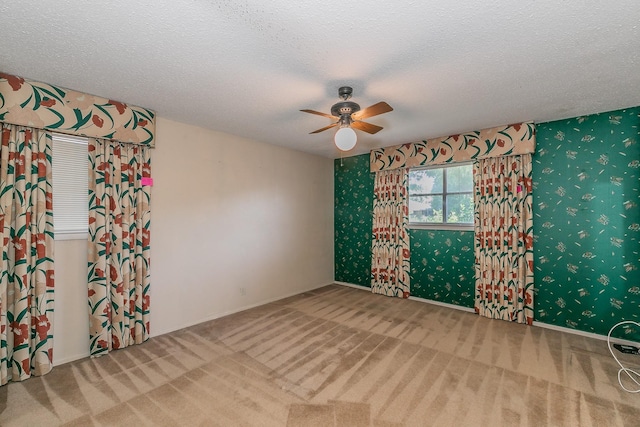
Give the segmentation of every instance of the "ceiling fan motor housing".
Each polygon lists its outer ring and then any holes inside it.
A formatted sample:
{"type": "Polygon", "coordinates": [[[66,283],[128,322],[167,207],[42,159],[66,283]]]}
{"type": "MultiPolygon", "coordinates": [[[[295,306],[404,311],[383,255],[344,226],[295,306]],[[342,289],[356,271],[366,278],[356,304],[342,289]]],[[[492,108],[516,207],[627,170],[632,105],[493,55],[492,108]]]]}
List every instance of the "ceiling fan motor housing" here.
{"type": "Polygon", "coordinates": [[[334,116],[339,117],[339,122],[341,126],[350,125],[352,121],[351,116],[354,113],[360,110],[360,106],[356,103],[347,100],[351,98],[353,90],[350,86],[343,86],[338,89],[338,93],[339,97],[343,100],[343,102],[339,102],[333,105],[331,109],[331,114],[334,116]]]}
{"type": "Polygon", "coordinates": [[[342,119],[346,117],[350,119],[352,114],[356,112],[360,111],[360,107],[357,103],[349,101],[345,101],[343,102],[339,102],[335,104],[331,107],[331,114],[342,119]]]}

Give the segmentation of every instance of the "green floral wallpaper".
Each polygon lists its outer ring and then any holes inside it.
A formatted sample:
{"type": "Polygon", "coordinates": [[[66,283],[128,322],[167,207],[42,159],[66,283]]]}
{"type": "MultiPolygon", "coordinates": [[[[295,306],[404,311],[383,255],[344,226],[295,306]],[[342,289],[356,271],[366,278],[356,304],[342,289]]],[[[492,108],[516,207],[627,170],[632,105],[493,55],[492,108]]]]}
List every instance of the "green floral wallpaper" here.
{"type": "MultiPolygon", "coordinates": [[[[533,168],[534,190],[534,256],[536,295],[534,302],[536,321],[606,335],[612,325],[622,320],[640,320],[640,107],[536,125],[537,144],[533,168]]],[[[369,154],[335,160],[335,280],[366,286],[370,286],[373,175],[369,171],[369,154]]],[[[411,294],[418,297],[469,307],[473,306],[474,273],[473,266],[473,232],[411,230],[411,294]]],[[[621,335],[632,341],[640,341],[640,328],[626,328],[621,335]]]]}
{"type": "Polygon", "coordinates": [[[374,174],[370,173],[369,154],[340,159],[336,159],[334,163],[335,218],[335,280],[370,287],[371,281],[371,262],[373,215],[373,202],[374,174]]]}
{"type": "MultiPolygon", "coordinates": [[[[540,124],[537,128],[537,145],[533,168],[535,281],[536,285],[535,312],[537,321],[606,335],[612,325],[622,320],[639,320],[640,314],[640,210],[640,137],[640,107],[540,124]]],[[[624,331],[628,338],[637,340],[640,330],[631,328],[624,331]]]]}
{"type": "MultiPolygon", "coordinates": [[[[374,174],[370,173],[370,156],[366,154],[342,159],[336,159],[334,163],[335,193],[335,280],[370,287],[371,250],[374,174]]],[[[411,295],[419,297],[473,308],[474,269],[473,264],[473,232],[440,231],[432,230],[410,230],[411,252],[411,295]]]]}
{"type": "Polygon", "coordinates": [[[474,235],[473,231],[453,231],[412,229],[410,233],[411,251],[411,295],[418,297],[472,308],[474,304],[474,235]]]}

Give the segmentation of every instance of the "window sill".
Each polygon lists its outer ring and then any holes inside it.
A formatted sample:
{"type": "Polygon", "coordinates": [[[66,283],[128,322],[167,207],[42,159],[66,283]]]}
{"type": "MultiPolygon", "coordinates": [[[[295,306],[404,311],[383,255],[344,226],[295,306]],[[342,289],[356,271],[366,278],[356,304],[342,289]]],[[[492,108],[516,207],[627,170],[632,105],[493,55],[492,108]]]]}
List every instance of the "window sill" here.
{"type": "Polygon", "coordinates": [[[459,231],[474,231],[474,226],[471,224],[463,224],[465,225],[457,224],[431,224],[413,223],[409,223],[408,226],[409,229],[415,229],[436,230],[459,231]]]}

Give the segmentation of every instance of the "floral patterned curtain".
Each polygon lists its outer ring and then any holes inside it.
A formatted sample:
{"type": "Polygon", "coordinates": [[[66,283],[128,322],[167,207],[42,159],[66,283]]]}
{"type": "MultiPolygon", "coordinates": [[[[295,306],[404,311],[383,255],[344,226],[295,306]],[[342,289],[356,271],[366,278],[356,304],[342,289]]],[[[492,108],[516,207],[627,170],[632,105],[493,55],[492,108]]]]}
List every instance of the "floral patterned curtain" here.
{"type": "Polygon", "coordinates": [[[474,173],[475,193],[474,197],[475,211],[474,225],[475,233],[475,264],[476,276],[475,309],[479,314],[488,317],[530,324],[533,322],[533,229],[532,206],[532,165],[531,154],[482,159],[474,163],[474,173]]]}
{"type": "Polygon", "coordinates": [[[117,349],[144,342],[149,338],[149,320],[150,206],[150,188],[146,181],[150,179],[150,148],[142,146],[97,139],[89,139],[89,257],[88,273],[90,324],[90,352],[92,356],[105,354],[113,349],[117,349]]]}
{"type": "Polygon", "coordinates": [[[151,110],[104,98],[0,72],[0,120],[9,123],[34,127],[67,134],[110,139],[150,146],[155,146],[155,113],[151,110]]]}
{"type": "Polygon", "coordinates": [[[371,283],[372,292],[387,295],[407,298],[410,293],[410,281],[409,276],[410,262],[409,236],[407,231],[408,219],[408,168],[376,172],[374,188],[373,231],[371,283]]]}
{"type": "Polygon", "coordinates": [[[535,125],[531,123],[521,123],[469,132],[410,143],[376,149],[370,151],[370,169],[372,173],[386,170],[453,163],[492,157],[501,157],[535,153],[535,125]]]}
{"type": "Polygon", "coordinates": [[[48,374],[52,367],[53,340],[51,326],[53,320],[54,268],[54,245],[51,155],[51,135],[45,131],[0,123],[2,143],[0,149],[0,241],[2,245],[2,266],[0,276],[0,386],[10,381],[21,381],[33,376],[48,374]]]}

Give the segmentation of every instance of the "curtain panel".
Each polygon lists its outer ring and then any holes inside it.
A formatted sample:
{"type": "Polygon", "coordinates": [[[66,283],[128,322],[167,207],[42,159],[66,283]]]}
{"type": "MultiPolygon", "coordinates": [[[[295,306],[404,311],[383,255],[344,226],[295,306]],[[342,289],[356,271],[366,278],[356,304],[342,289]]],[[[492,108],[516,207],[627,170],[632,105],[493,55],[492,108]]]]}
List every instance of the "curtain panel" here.
{"type": "Polygon", "coordinates": [[[407,230],[408,222],[408,169],[397,169],[376,173],[374,186],[373,229],[371,283],[372,292],[385,295],[407,298],[410,293],[410,252],[409,235],[407,230]]]}
{"type": "Polygon", "coordinates": [[[491,157],[500,157],[523,154],[532,154],[535,149],[535,128],[532,122],[498,127],[456,135],[372,150],[370,156],[371,172],[376,172],[401,168],[407,168],[467,161],[491,157]]]}
{"type": "Polygon", "coordinates": [[[10,381],[21,381],[33,376],[45,375],[52,369],[53,347],[52,327],[54,306],[54,245],[51,155],[51,136],[46,131],[0,123],[1,131],[0,164],[0,239],[2,243],[2,267],[0,275],[0,386],[10,381]]]}
{"type": "Polygon", "coordinates": [[[474,163],[474,172],[475,192],[474,196],[475,214],[474,220],[476,285],[475,296],[475,309],[478,314],[488,317],[523,323],[532,324],[534,316],[533,308],[534,292],[533,269],[533,226],[532,203],[532,166],[531,153],[525,155],[483,159],[474,163]]]}
{"type": "Polygon", "coordinates": [[[43,83],[0,72],[0,121],[63,133],[83,136],[118,140],[124,142],[154,147],[155,121],[155,113],[147,109],[128,105],[124,103],[43,83]]]}
{"type": "Polygon", "coordinates": [[[90,352],[92,356],[102,355],[112,350],[142,343],[149,338],[150,234],[150,187],[146,181],[151,177],[150,147],[128,144],[98,139],[89,139],[89,263],[88,268],[90,327],[90,352]]]}

